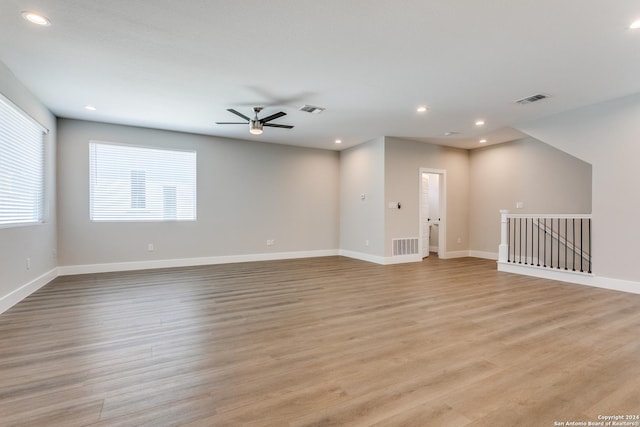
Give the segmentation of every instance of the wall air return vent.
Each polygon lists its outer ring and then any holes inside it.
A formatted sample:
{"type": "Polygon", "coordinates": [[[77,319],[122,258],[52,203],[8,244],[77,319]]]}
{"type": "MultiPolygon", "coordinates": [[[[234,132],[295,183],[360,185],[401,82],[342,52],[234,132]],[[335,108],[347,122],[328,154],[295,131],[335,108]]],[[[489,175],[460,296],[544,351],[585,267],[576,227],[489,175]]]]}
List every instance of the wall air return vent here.
{"type": "Polygon", "coordinates": [[[419,242],[417,237],[412,238],[392,238],[392,256],[415,255],[419,254],[419,242]]]}
{"type": "Polygon", "coordinates": [[[315,106],[306,104],[299,108],[300,112],[301,111],[313,114],[318,114],[322,113],[325,109],[325,108],[315,106]]]}
{"type": "Polygon", "coordinates": [[[550,97],[550,95],[544,94],[537,94],[524,98],[520,99],[514,102],[519,104],[524,105],[539,101],[550,97]]]}

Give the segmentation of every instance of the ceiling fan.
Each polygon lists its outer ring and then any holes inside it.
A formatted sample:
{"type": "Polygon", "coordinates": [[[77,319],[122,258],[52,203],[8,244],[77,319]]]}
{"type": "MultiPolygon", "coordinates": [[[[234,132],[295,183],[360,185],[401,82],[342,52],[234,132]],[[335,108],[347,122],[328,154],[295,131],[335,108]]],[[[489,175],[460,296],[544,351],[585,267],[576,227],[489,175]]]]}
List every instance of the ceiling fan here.
{"type": "Polygon", "coordinates": [[[251,134],[258,135],[263,133],[263,126],[270,127],[275,127],[280,128],[291,129],[295,126],[270,123],[269,122],[287,114],[281,111],[261,119],[258,118],[258,114],[262,111],[263,107],[253,107],[254,115],[254,119],[252,119],[239,112],[234,109],[228,109],[226,110],[246,120],[246,122],[215,122],[219,125],[228,124],[249,124],[249,130],[251,134]]]}

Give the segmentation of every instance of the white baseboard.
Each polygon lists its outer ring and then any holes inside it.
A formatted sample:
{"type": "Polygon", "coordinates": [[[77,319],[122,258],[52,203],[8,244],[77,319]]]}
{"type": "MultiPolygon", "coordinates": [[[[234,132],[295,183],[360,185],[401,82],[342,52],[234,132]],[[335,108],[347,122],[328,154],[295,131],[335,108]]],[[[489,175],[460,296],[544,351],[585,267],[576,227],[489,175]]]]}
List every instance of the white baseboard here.
{"type": "Polygon", "coordinates": [[[463,250],[465,251],[450,251],[445,253],[444,256],[440,256],[441,259],[452,259],[457,258],[468,257],[470,256],[469,251],[463,250]]]}
{"type": "Polygon", "coordinates": [[[338,254],[341,256],[360,260],[377,264],[384,265],[385,263],[385,257],[369,254],[358,252],[340,249],[338,254]]]}
{"type": "Polygon", "coordinates": [[[419,255],[408,255],[389,257],[384,257],[384,265],[389,265],[406,263],[421,262],[423,258],[419,255]]]}
{"type": "Polygon", "coordinates": [[[469,252],[468,250],[468,256],[478,258],[480,258],[492,260],[498,260],[498,253],[481,251],[470,250],[469,252]]]}
{"type": "Polygon", "coordinates": [[[369,262],[381,265],[390,265],[406,263],[421,262],[422,258],[419,254],[388,257],[386,257],[345,250],[341,249],[339,252],[339,255],[351,258],[369,262]]]}
{"type": "Polygon", "coordinates": [[[482,251],[470,250],[465,250],[461,251],[447,252],[444,257],[440,257],[443,259],[449,259],[466,257],[470,257],[486,259],[493,260],[498,260],[498,253],[482,251]]]}
{"type": "MultiPolygon", "coordinates": [[[[411,255],[391,257],[386,257],[345,250],[340,250],[338,255],[383,265],[389,265],[403,263],[418,262],[422,262],[422,257],[418,255],[411,255]]],[[[496,260],[498,259],[498,254],[489,252],[463,250],[463,251],[446,252],[444,256],[440,256],[441,259],[450,259],[468,257],[472,257],[496,260]]]]}
{"type": "Polygon", "coordinates": [[[497,262],[499,271],[507,272],[560,281],[590,286],[636,294],[640,294],[640,283],[636,282],[597,276],[593,274],[583,273],[564,270],[553,270],[546,268],[529,265],[524,265],[502,262],[497,262]]]}
{"type": "Polygon", "coordinates": [[[596,276],[594,279],[594,283],[590,286],[595,286],[607,289],[625,292],[629,293],[640,294],[640,282],[636,282],[618,279],[596,276]]]}
{"type": "Polygon", "coordinates": [[[48,272],[38,277],[24,285],[5,295],[0,298],[0,314],[3,313],[16,304],[28,296],[53,280],[59,275],[56,267],[48,272]]]}
{"type": "MultiPolygon", "coordinates": [[[[419,262],[423,259],[417,255],[394,257],[385,257],[344,250],[325,250],[242,255],[149,261],[114,263],[68,266],[63,266],[53,269],[0,298],[0,314],[6,311],[20,301],[47,284],[59,276],[93,273],[137,270],[174,267],[207,265],[259,261],[306,258],[341,255],[347,257],[383,265],[412,262],[419,262]]],[[[562,270],[556,271],[533,266],[516,265],[509,263],[497,262],[499,271],[521,274],[620,291],[629,293],[640,294],[640,282],[630,281],[562,270]]],[[[443,259],[457,258],[470,256],[491,259],[495,254],[486,252],[474,251],[447,252],[443,259]]]]}
{"type": "Polygon", "coordinates": [[[139,270],[180,267],[184,267],[233,263],[262,261],[334,256],[338,255],[338,250],[318,250],[314,251],[286,252],[240,255],[220,256],[177,259],[126,262],[80,265],[64,266],[58,267],[58,274],[62,276],[67,275],[89,274],[96,273],[139,270]]]}

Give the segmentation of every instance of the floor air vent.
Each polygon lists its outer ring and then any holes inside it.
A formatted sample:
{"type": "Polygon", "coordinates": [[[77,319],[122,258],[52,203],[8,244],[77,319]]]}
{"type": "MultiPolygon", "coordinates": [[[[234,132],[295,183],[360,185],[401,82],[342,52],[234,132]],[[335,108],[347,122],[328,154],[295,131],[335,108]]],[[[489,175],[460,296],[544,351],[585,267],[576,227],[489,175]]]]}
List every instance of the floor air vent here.
{"type": "Polygon", "coordinates": [[[392,240],[392,256],[417,255],[419,252],[418,238],[397,238],[392,240]]]}

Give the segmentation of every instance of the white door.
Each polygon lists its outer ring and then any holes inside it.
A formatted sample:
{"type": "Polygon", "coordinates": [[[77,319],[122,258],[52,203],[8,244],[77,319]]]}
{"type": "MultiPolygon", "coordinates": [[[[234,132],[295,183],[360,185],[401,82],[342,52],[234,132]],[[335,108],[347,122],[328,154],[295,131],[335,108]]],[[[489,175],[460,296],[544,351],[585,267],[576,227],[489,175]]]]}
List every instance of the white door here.
{"type": "Polygon", "coordinates": [[[421,206],[420,211],[422,226],[421,225],[422,235],[421,237],[422,241],[422,257],[428,257],[430,250],[430,220],[429,197],[429,175],[426,173],[422,173],[421,190],[421,206]]]}

